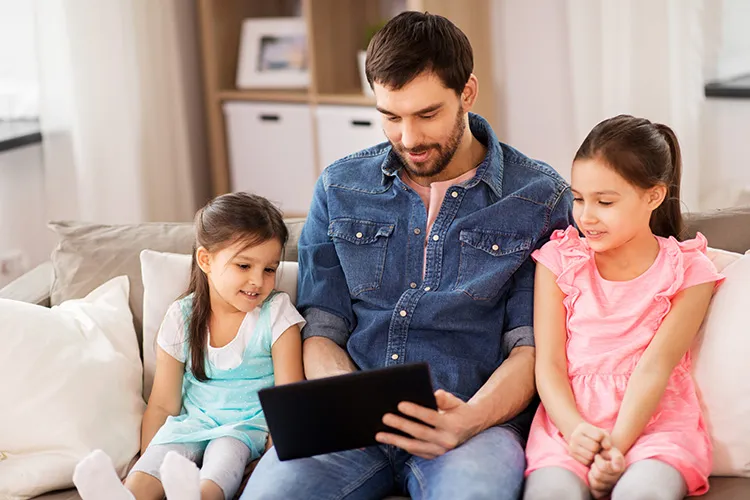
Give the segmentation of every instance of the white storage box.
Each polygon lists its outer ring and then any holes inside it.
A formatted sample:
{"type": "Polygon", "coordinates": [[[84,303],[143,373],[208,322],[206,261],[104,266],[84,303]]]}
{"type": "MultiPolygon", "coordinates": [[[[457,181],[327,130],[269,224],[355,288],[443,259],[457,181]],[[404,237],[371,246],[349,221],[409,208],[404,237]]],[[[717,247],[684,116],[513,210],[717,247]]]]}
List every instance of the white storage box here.
{"type": "Polygon", "coordinates": [[[312,132],[312,118],[310,106],[306,104],[288,104],[249,102],[226,102],[224,108],[227,135],[231,191],[248,191],[265,197],[278,204],[286,215],[302,215],[308,212],[317,175],[314,160],[312,132]]]}
{"type": "Polygon", "coordinates": [[[385,141],[386,139],[382,130],[380,113],[375,108],[359,106],[348,106],[322,105],[317,107],[316,111],[319,163],[321,168],[325,168],[333,162],[350,154],[385,141]]]}

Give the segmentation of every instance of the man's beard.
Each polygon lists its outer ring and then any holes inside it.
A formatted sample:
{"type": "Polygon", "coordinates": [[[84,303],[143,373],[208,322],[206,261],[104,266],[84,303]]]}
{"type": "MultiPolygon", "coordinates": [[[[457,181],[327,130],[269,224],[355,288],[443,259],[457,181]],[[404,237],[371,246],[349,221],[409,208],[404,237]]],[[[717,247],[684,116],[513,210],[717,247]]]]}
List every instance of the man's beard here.
{"type": "Polygon", "coordinates": [[[393,150],[397,153],[409,176],[413,178],[427,178],[436,176],[443,172],[454,157],[463,136],[466,126],[464,115],[463,107],[460,105],[456,118],[453,130],[447,142],[443,145],[437,143],[426,145],[419,145],[408,150],[401,145],[391,143],[393,150]],[[423,163],[413,163],[409,158],[408,153],[418,154],[432,149],[438,154],[436,158],[423,163]]]}

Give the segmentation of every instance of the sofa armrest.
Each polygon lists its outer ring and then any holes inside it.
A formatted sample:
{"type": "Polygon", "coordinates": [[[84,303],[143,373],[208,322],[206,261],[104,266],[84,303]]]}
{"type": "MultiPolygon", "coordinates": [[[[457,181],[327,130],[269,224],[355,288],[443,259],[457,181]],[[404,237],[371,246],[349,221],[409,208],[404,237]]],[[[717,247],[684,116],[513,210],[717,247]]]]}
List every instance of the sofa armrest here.
{"type": "Polygon", "coordinates": [[[38,266],[7,285],[0,290],[0,298],[16,300],[31,303],[48,307],[50,306],[50,291],[54,273],[52,263],[48,261],[38,266]]]}

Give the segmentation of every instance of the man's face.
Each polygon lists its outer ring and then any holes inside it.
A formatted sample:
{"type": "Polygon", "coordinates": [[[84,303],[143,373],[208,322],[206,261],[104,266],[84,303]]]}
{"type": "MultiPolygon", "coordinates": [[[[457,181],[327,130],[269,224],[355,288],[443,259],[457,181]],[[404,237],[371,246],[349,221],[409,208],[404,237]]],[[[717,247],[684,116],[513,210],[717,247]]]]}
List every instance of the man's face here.
{"type": "Polygon", "coordinates": [[[451,89],[445,87],[437,75],[425,71],[399,90],[393,90],[375,82],[374,86],[377,108],[381,114],[384,133],[401,160],[410,176],[416,180],[436,177],[446,169],[453,157],[460,143],[466,129],[466,113],[461,103],[460,97],[451,89]]]}

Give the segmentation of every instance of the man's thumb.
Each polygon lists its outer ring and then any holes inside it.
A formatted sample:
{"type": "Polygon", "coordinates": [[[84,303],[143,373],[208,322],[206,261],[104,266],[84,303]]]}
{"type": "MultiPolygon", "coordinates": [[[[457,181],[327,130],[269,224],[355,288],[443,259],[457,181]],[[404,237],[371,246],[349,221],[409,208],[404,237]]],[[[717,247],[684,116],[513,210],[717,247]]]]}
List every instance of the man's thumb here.
{"type": "Polygon", "coordinates": [[[435,395],[438,408],[444,410],[453,408],[461,404],[462,400],[450,393],[441,389],[435,392],[435,395]]]}

